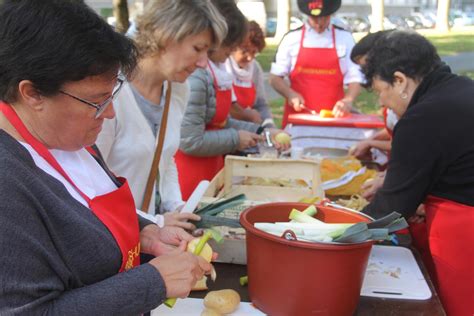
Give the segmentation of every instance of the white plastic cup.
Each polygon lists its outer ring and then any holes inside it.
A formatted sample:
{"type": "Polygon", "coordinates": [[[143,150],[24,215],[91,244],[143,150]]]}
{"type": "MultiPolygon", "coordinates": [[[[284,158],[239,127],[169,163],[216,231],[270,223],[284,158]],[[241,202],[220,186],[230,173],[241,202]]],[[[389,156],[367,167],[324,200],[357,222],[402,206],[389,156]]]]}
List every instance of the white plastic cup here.
{"type": "Polygon", "coordinates": [[[302,159],[304,150],[304,148],[300,147],[291,147],[291,158],[294,159],[302,159]]]}

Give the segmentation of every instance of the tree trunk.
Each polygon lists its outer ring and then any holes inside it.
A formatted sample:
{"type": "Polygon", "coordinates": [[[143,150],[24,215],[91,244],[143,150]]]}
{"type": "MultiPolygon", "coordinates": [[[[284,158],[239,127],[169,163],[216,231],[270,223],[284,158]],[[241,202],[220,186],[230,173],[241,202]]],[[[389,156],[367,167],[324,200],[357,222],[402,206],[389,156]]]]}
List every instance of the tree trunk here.
{"type": "Polygon", "coordinates": [[[117,32],[124,33],[128,30],[129,26],[129,16],[128,5],[127,0],[113,0],[113,13],[116,21],[115,28],[117,32]]]}
{"type": "Polygon", "coordinates": [[[436,25],[436,30],[440,31],[445,32],[449,31],[450,28],[449,23],[449,18],[450,0],[438,0],[437,18],[436,25]]]}
{"type": "Polygon", "coordinates": [[[285,34],[289,31],[290,21],[290,13],[291,1],[289,0],[278,0],[277,3],[277,25],[275,37],[278,41],[282,39],[285,34]]]}
{"type": "Polygon", "coordinates": [[[371,27],[370,31],[372,32],[376,32],[382,30],[384,30],[384,26],[383,22],[384,18],[384,0],[372,0],[371,2],[372,12],[371,27]]]}

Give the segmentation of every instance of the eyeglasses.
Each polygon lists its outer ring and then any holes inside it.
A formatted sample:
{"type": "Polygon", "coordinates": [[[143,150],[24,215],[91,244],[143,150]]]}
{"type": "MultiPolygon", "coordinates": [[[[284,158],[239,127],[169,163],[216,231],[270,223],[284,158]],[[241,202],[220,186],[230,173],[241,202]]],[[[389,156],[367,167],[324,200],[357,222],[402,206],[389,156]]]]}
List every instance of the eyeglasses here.
{"type": "Polygon", "coordinates": [[[242,55],[248,56],[254,58],[259,55],[259,51],[256,48],[252,47],[247,47],[243,46],[245,47],[240,47],[238,48],[240,51],[242,55]]]}
{"type": "Polygon", "coordinates": [[[107,98],[107,99],[100,103],[96,103],[88,101],[84,99],[73,95],[61,90],[59,90],[59,92],[76,100],[86,104],[96,109],[96,113],[95,118],[98,118],[107,108],[112,102],[115,98],[120,90],[123,84],[124,80],[123,78],[117,78],[117,82],[110,97],[107,98]]]}

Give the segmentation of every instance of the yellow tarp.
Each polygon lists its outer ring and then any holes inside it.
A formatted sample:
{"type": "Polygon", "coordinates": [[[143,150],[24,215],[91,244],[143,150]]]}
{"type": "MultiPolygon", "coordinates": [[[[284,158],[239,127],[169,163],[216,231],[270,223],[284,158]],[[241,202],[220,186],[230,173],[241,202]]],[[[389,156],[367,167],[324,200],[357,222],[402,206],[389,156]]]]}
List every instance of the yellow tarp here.
{"type": "MultiPolygon", "coordinates": [[[[363,167],[360,162],[354,157],[342,157],[338,158],[323,159],[321,166],[321,177],[323,182],[340,178],[346,173],[350,171],[357,171],[363,167]]],[[[353,195],[361,193],[361,187],[364,182],[375,177],[376,171],[368,168],[364,174],[357,176],[348,183],[339,187],[330,189],[325,191],[325,195],[353,195]]]]}

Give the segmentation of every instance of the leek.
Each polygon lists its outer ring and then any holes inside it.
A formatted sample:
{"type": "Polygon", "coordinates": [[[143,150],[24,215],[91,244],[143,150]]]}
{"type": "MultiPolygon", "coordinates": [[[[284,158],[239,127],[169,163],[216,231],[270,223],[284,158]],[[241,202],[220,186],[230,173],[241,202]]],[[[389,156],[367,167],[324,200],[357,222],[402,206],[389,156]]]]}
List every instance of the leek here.
{"type": "Polygon", "coordinates": [[[239,282],[241,286],[244,286],[248,284],[248,276],[243,276],[239,278],[239,282]]]}
{"type": "Polygon", "coordinates": [[[289,219],[296,221],[294,222],[305,223],[325,223],[321,221],[320,221],[313,217],[297,210],[296,209],[292,209],[291,213],[290,211],[289,219]]]}

